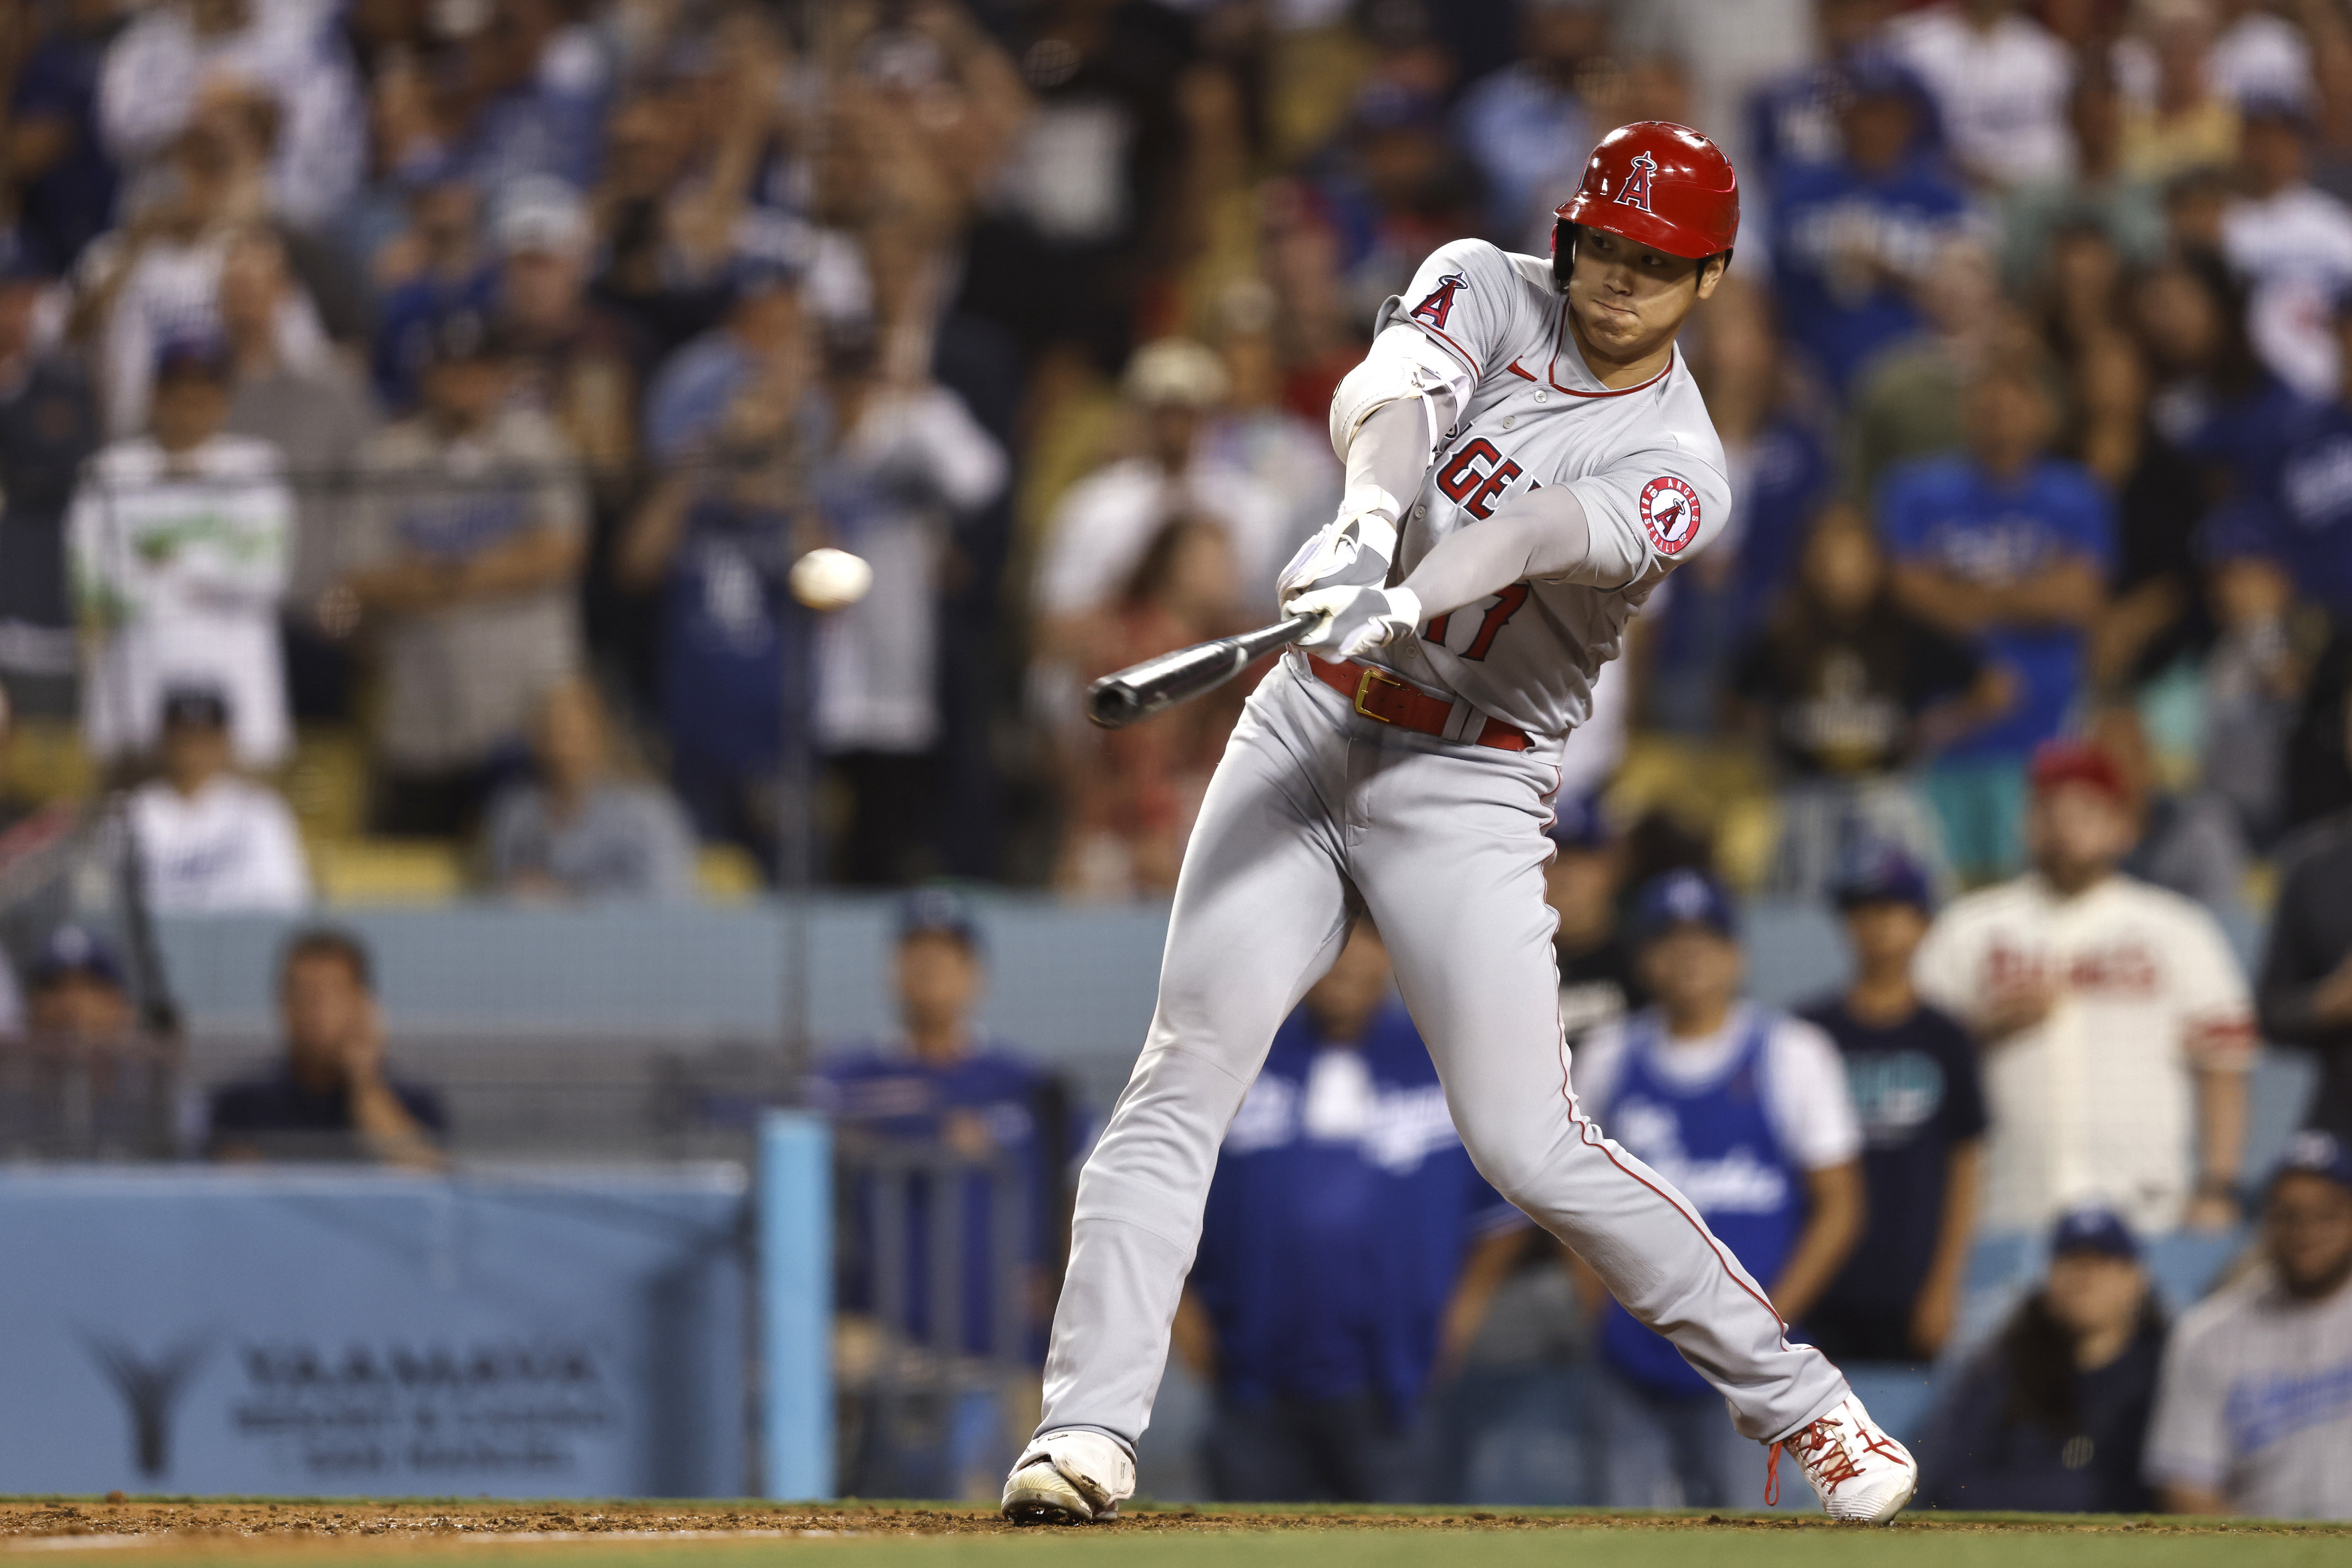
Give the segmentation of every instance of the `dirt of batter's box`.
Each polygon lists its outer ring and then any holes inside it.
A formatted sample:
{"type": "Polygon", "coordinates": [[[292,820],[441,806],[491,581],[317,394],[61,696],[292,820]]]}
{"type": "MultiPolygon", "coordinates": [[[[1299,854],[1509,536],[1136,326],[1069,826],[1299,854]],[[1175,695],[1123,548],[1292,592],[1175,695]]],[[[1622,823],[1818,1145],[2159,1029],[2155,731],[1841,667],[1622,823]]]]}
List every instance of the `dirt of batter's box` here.
{"type": "MultiPolygon", "coordinates": [[[[243,1501],[52,1499],[0,1500],[0,1544],[14,1537],[167,1537],[183,1541],[372,1539],[382,1542],[550,1533],[572,1536],[959,1535],[1003,1533],[1015,1529],[984,1505],[526,1503],[482,1501],[243,1501]]],[[[1601,1513],[1469,1510],[1272,1510],[1145,1505],[1132,1508],[1109,1529],[1147,1533],[1218,1533],[1255,1531],[1559,1531],[1608,1526],[1664,1530],[1799,1530],[1827,1527],[1819,1516],[1606,1515],[1601,1513]]],[[[1903,1522],[1914,1528],[1966,1531],[2032,1530],[2165,1533],[2248,1528],[2217,1521],[1913,1516],[1903,1522]]]]}

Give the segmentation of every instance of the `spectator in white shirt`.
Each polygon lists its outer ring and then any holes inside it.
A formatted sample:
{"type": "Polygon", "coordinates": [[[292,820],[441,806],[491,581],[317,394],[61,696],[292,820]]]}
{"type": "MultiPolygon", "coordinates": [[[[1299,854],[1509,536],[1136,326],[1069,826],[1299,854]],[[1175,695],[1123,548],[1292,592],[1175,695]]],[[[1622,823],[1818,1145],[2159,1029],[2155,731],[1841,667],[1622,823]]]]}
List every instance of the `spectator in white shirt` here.
{"type": "Polygon", "coordinates": [[[2337,338],[2331,329],[2334,299],[2352,282],[2352,207],[2308,183],[2310,124],[2300,108],[2276,99],[2243,106],[2241,139],[2241,193],[2226,203],[2221,220],[2222,253],[2251,287],[2247,328],[2257,354],[2288,386],[2308,397],[2328,401],[2339,385],[2337,338]]]}
{"type": "Polygon", "coordinates": [[[2172,1335],[2161,1374],[2143,1464],[2168,1511],[2201,1515],[2242,1514],[2271,1518],[2352,1519],[2352,1153],[2329,1133],[2298,1134],[2267,1190],[2263,1215],[2262,1265],[2187,1314],[2172,1335]]]}
{"type": "Polygon", "coordinates": [[[2208,72],[2216,89],[2241,104],[2268,99],[2308,105],[2316,94],[2312,45],[2301,27],[2279,15],[2263,0],[2217,0],[2214,8],[2221,26],[2208,57],[2208,72]]]}
{"type": "Polygon", "coordinates": [[[2248,982],[2212,915],[2187,899],[2116,872],[2137,836],[2137,814],[2123,774],[2103,752],[2079,743],[2053,742],[2035,755],[2028,828],[2034,871],[1954,903],[1939,916],[1914,962],[1921,995],[1967,1024],[1982,1043],[1991,1128],[1985,1155],[1984,1226],[1990,1229],[2037,1229],[2071,1207],[2104,1202],[2145,1233],[2232,1224],[2246,1122],[2246,1076],[2255,1052],[2248,982]]]}
{"type": "Polygon", "coordinates": [[[149,907],[157,915],[293,911],[308,904],[311,887],[295,821],[283,798],[264,786],[237,778],[230,771],[229,706],[216,690],[183,687],[165,695],[162,719],[163,776],[141,786],[131,797],[129,813],[149,907]]]}
{"type": "Polygon", "coordinates": [[[293,506],[278,449],[265,442],[223,434],[228,410],[229,356],[218,340],[193,337],[168,344],[159,358],[152,434],[102,448],[76,492],[68,524],[69,551],[89,656],[83,690],[84,744],[102,762],[144,754],[155,743],[164,692],[181,685],[208,685],[224,694],[231,711],[236,760],[244,768],[268,768],[284,758],[290,731],[276,606],[286,584],[293,506]]]}
{"type": "Polygon", "coordinates": [[[1949,146],[1957,161],[1978,181],[1999,187],[2063,178],[2072,172],[2074,152],[2066,115],[2076,67],[2063,44],[2040,23],[2022,14],[2019,0],[1955,0],[1903,16],[1889,27],[1889,41],[1899,59],[1925,81],[1937,101],[1949,146]]]}
{"type": "Polygon", "coordinates": [[[1209,517],[1226,528],[1237,559],[1240,580],[1252,594],[1270,594],[1276,573],[1297,540],[1289,537],[1289,513],[1279,497],[1248,471],[1219,459],[1203,438],[1213,415],[1227,400],[1230,378],[1214,350],[1189,340],[1165,339],[1139,348],[1128,367],[1122,391],[1142,430],[1141,451],[1106,465],[1070,487],[1049,521],[1034,591],[1036,610],[1053,624],[1108,607],[1163,526],[1177,515],[1209,517]]]}

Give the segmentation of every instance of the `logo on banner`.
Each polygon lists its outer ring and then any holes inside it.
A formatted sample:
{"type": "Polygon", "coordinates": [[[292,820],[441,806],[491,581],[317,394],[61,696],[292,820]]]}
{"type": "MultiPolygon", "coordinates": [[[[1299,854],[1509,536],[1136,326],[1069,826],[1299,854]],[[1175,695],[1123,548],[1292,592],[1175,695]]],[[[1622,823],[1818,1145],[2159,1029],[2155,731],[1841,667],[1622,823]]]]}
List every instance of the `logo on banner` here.
{"type": "Polygon", "coordinates": [[[1656,549],[1670,556],[1679,554],[1697,534],[1700,522],[1699,497],[1689,484],[1673,476],[1664,476],[1652,479],[1640,493],[1639,512],[1645,529],[1656,549]]]}
{"type": "Polygon", "coordinates": [[[141,1476],[151,1480],[163,1476],[170,1468],[171,1419],[175,1405],[209,1350],[209,1336],[197,1336],[177,1342],[151,1361],[114,1337],[85,1334],[85,1341],[93,1357],[123,1400],[131,1421],[133,1462],[141,1476]]]}

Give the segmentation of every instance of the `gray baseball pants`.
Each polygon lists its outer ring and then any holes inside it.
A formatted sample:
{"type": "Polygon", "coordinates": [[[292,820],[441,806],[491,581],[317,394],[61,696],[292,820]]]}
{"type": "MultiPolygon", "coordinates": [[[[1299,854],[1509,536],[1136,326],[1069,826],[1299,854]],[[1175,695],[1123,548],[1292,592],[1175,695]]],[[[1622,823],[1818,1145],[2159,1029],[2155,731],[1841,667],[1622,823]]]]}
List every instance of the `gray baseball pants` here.
{"type": "Polygon", "coordinates": [[[1372,918],[1387,944],[1402,996],[1428,1045],[1458,1132],[1478,1169],[1498,1191],[1588,1261],[1633,1315],[1664,1333],[1727,1402],[1738,1432],[1763,1442],[1784,1437],[1833,1407],[1848,1392],[1844,1377],[1818,1349],[1790,1343],[1766,1294],[1675,1189],[1580,1113],[1569,1084],[1551,941],[1556,919],[1542,897],[1555,760],[1547,747],[1517,754],[1423,737],[1356,715],[1347,698],[1302,674],[1290,654],[1253,695],[1212,780],[1179,877],[1154,1019],[1132,1075],[1078,1181],[1069,1268],[1055,1316],[1039,1432],[1091,1427],[1133,1446],[1148,1424],[1223,1134],[1263,1062],[1277,1027],[1335,958],[1359,913],[1372,918]]]}

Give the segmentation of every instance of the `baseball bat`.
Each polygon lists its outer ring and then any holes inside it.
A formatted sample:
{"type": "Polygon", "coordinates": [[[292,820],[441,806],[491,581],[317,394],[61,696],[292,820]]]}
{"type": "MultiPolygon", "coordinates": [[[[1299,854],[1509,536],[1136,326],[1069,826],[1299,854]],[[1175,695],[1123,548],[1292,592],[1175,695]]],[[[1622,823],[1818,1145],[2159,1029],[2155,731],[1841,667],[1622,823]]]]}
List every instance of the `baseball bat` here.
{"type": "Polygon", "coordinates": [[[1087,715],[1096,726],[1106,728],[1120,728],[1222,685],[1261,654],[1297,641],[1321,622],[1318,614],[1299,614],[1251,632],[1199,643],[1118,670],[1090,684],[1086,695],[1087,715]]]}

